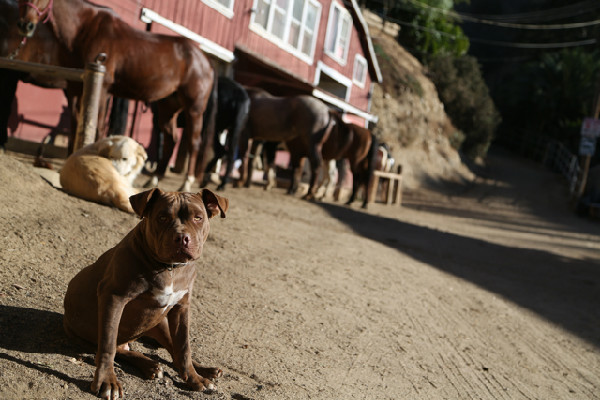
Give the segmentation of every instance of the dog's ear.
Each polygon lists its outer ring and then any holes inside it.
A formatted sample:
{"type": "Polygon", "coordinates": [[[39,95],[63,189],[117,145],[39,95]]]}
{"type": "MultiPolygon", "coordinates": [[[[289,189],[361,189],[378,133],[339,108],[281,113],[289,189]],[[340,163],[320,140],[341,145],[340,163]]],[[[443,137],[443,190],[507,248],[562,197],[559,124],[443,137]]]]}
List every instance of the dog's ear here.
{"type": "Polygon", "coordinates": [[[159,197],[163,193],[160,188],[154,188],[134,195],[129,198],[130,203],[135,213],[141,218],[142,218],[153,198],[159,197]]]}
{"type": "Polygon", "coordinates": [[[98,156],[106,158],[111,158],[111,153],[112,147],[114,144],[112,140],[104,140],[100,142],[97,142],[97,146],[98,156]]]}
{"type": "Polygon", "coordinates": [[[228,199],[218,195],[207,189],[203,189],[201,193],[198,193],[201,197],[208,214],[209,218],[213,217],[220,214],[221,218],[225,218],[226,216],[225,212],[228,210],[228,206],[229,202],[228,199]]]}

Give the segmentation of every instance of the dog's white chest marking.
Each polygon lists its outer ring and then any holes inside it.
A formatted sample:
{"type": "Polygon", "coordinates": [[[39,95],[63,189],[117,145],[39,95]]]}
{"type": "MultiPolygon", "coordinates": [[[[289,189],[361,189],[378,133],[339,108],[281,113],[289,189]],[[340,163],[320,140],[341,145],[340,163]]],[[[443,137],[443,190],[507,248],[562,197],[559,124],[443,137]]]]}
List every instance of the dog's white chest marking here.
{"type": "Polygon", "coordinates": [[[173,291],[173,284],[171,283],[170,285],[163,288],[156,288],[156,287],[152,289],[152,295],[159,305],[159,307],[167,308],[172,306],[178,303],[188,292],[187,290],[173,291]]]}

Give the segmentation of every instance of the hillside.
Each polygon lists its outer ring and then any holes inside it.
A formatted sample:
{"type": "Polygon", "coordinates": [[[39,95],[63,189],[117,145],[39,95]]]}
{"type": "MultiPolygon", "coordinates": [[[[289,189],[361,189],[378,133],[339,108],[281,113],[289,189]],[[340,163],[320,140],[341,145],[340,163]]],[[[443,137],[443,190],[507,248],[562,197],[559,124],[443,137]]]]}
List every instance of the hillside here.
{"type": "Polygon", "coordinates": [[[404,182],[407,187],[428,186],[448,181],[470,181],[474,177],[462,162],[458,153],[450,144],[449,137],[456,131],[446,114],[435,87],[426,75],[426,71],[419,61],[397,43],[393,36],[394,30],[381,30],[381,19],[367,10],[363,10],[364,16],[367,21],[383,77],[383,83],[374,87],[371,112],[380,118],[374,132],[382,139],[389,144],[394,158],[403,166],[404,182]]]}

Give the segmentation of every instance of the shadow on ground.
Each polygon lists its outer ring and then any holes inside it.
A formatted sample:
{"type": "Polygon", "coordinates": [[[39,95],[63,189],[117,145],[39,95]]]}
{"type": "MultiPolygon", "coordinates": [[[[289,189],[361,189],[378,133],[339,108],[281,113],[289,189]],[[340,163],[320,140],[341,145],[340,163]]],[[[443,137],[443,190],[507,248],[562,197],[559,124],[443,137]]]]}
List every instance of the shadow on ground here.
{"type": "Polygon", "coordinates": [[[543,251],[508,247],[391,219],[372,215],[341,206],[323,203],[319,204],[328,214],[342,222],[364,237],[380,242],[422,262],[466,280],[536,313],[540,316],[568,330],[599,348],[600,342],[600,266],[597,260],[581,260],[565,258],[543,251]]]}
{"type": "Polygon", "coordinates": [[[71,358],[76,358],[79,354],[77,348],[71,344],[64,332],[62,324],[62,314],[50,311],[0,305],[0,358],[55,377],[78,387],[85,392],[89,389],[89,381],[74,378],[48,365],[28,360],[27,354],[61,354],[71,358]],[[7,354],[6,350],[17,352],[18,356],[7,354]]]}

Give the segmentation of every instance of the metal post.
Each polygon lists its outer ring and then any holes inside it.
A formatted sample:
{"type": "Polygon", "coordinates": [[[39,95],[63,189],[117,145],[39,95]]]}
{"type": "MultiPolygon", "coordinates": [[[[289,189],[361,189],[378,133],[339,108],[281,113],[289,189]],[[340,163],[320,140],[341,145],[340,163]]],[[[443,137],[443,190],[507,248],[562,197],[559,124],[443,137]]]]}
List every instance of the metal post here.
{"type": "Polygon", "coordinates": [[[100,53],[92,63],[88,63],[85,68],[83,82],[83,92],[81,100],[81,106],[79,111],[78,122],[74,146],[74,152],[84,146],[95,142],[97,130],[99,103],[104,74],[106,69],[103,63],[106,59],[106,53],[100,53]]]}

